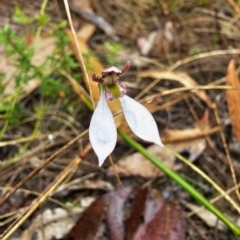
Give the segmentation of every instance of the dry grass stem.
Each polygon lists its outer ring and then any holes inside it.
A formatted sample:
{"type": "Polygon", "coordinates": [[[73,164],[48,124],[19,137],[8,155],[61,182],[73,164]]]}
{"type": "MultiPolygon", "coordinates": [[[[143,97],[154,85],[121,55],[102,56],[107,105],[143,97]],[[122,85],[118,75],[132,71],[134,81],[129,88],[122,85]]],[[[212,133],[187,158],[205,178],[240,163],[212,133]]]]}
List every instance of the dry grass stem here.
{"type": "Polygon", "coordinates": [[[175,153],[175,151],[170,147],[165,145],[165,146],[167,149],[169,151],[180,160],[190,167],[197,173],[214,187],[229,203],[233,206],[236,211],[240,214],[240,207],[227,193],[226,195],[226,191],[225,191],[216,184],[215,181],[205,174],[202,170],[197,167],[192,163],[189,161],[188,161],[180,155],[175,153]]]}
{"type": "Polygon", "coordinates": [[[88,75],[87,72],[86,68],[82,54],[82,52],[78,43],[78,41],[75,29],[74,29],[70,12],[69,5],[67,0],[64,0],[64,3],[66,11],[68,18],[68,19],[72,33],[74,37],[75,44],[77,48],[78,53],[81,64],[82,69],[86,80],[87,81],[90,94],[93,107],[94,106],[95,106],[92,94],[92,90],[90,86],[90,80],[88,75]]]}
{"type": "Polygon", "coordinates": [[[44,168],[50,163],[58,156],[61,154],[75,143],[80,139],[86,134],[88,133],[88,130],[85,131],[72,140],[67,144],[53,154],[41,164],[36,168],[21,181],[11,190],[6,194],[4,195],[0,201],[0,206],[5,202],[6,202],[8,198],[12,196],[21,186],[27,182],[40,171],[44,168]]]}
{"type": "MultiPolygon", "coordinates": [[[[236,188],[236,193],[240,201],[240,192],[238,188],[236,186],[238,185],[235,171],[230,154],[226,139],[224,134],[222,130],[220,128],[220,131],[219,131],[222,141],[225,151],[228,161],[232,176],[234,184],[236,188]]],[[[221,124],[221,122],[216,105],[213,105],[214,112],[216,120],[218,124],[221,124]]]]}
{"type": "Polygon", "coordinates": [[[213,57],[217,56],[226,55],[236,55],[240,54],[240,50],[238,49],[229,49],[225,50],[216,50],[209,52],[197,54],[193,56],[188,57],[183,60],[179,60],[174,64],[170,67],[167,69],[170,71],[177,70],[175,69],[179,68],[179,67],[191,62],[205,58],[213,57]]]}
{"type": "MultiPolygon", "coordinates": [[[[238,191],[236,190],[240,188],[240,184],[238,184],[238,185],[231,188],[225,191],[224,195],[222,194],[221,194],[214,198],[210,200],[211,203],[215,203],[223,198],[225,198],[223,197],[230,194],[234,191],[238,191]]],[[[201,205],[199,208],[194,211],[191,212],[187,214],[187,217],[190,217],[196,213],[198,212],[196,211],[202,211],[200,210],[204,209],[201,205]]]]}
{"type": "Polygon", "coordinates": [[[7,240],[31,215],[36,209],[40,206],[53,194],[55,190],[70,173],[80,164],[81,160],[81,159],[77,157],[70,162],[70,163],[62,172],[46,189],[40,196],[33,201],[33,202],[27,209],[13,224],[9,226],[5,232],[0,236],[2,240],[7,240]]]}

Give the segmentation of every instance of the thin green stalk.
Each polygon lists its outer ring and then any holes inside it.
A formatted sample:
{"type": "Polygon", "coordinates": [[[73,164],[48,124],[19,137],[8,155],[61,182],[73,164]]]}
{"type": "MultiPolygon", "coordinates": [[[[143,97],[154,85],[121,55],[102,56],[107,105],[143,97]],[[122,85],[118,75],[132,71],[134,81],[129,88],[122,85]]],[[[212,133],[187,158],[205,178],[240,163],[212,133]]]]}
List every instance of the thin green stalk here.
{"type": "Polygon", "coordinates": [[[41,118],[39,118],[36,123],[35,122],[34,128],[32,132],[30,140],[26,142],[19,152],[20,153],[18,153],[12,157],[13,158],[8,159],[7,164],[12,164],[12,163],[17,161],[23,154],[28,148],[29,146],[38,135],[41,121],[41,118]]]}
{"type": "Polygon", "coordinates": [[[180,176],[177,173],[170,169],[165,165],[157,158],[150,154],[147,150],[134,140],[126,134],[120,130],[118,130],[119,135],[130,145],[138,151],[157,167],[173,180],[187,192],[195,199],[215,215],[235,234],[233,235],[239,236],[240,234],[240,228],[237,226],[232,222],[219,210],[211,203],[200,193],[195,189],[187,182],[180,176]]]}
{"type": "Polygon", "coordinates": [[[4,134],[6,131],[8,127],[9,123],[8,119],[7,121],[5,121],[3,126],[0,132],[0,141],[1,141],[4,135],[4,134]]]}
{"type": "MultiPolygon", "coordinates": [[[[42,29],[42,25],[39,25],[36,33],[34,44],[34,46],[36,46],[39,40],[42,29]]],[[[40,13],[40,17],[42,17],[44,15],[45,11],[48,1],[49,0],[44,0],[42,3],[40,13]]]]}

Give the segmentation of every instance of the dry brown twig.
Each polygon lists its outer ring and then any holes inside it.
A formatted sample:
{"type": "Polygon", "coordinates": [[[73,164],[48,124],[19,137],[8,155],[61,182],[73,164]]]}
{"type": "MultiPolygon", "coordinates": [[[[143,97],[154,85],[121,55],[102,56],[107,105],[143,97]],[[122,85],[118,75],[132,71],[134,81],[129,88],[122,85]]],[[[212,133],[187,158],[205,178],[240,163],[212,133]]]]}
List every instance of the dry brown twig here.
{"type": "Polygon", "coordinates": [[[55,158],[61,154],[75,143],[80,139],[86,134],[88,133],[88,130],[86,130],[68,143],[59,150],[53,154],[45,161],[36,168],[20,182],[11,190],[0,200],[0,206],[5,202],[6,202],[8,198],[12,196],[19,188],[27,182],[40,171],[53,161],[55,158]]]}
{"type": "MultiPolygon", "coordinates": [[[[229,165],[231,172],[234,184],[236,186],[238,185],[235,171],[231,157],[227,143],[225,136],[221,128],[219,131],[222,141],[225,151],[229,165]]],[[[221,123],[221,122],[216,105],[213,105],[214,112],[215,116],[215,118],[218,124],[221,123]]],[[[239,201],[240,199],[240,193],[238,188],[236,188],[236,193],[238,197],[239,201]]]]}
{"type": "Polygon", "coordinates": [[[240,14],[240,8],[237,4],[237,3],[232,0],[227,0],[228,2],[232,7],[237,14],[240,14]]]}
{"type": "Polygon", "coordinates": [[[89,78],[84,61],[82,54],[82,52],[78,43],[78,41],[76,33],[74,28],[73,25],[70,12],[69,5],[67,0],[64,0],[64,3],[67,14],[68,19],[70,26],[74,39],[77,50],[79,57],[83,73],[84,73],[84,76],[88,84],[88,88],[90,93],[92,105],[95,106],[93,96],[92,94],[92,90],[90,86],[90,82],[89,78]]]}
{"type": "Polygon", "coordinates": [[[231,54],[240,54],[240,49],[229,49],[225,50],[216,50],[209,52],[197,54],[193,56],[188,57],[182,60],[180,60],[178,61],[169,68],[167,69],[170,71],[172,71],[180,67],[181,66],[194,61],[197,60],[209,57],[224,55],[231,54]]]}
{"type": "Polygon", "coordinates": [[[36,200],[34,200],[32,204],[28,207],[26,211],[24,211],[18,219],[9,226],[6,230],[0,237],[2,240],[6,240],[21,226],[36,209],[40,206],[53,194],[55,190],[70,173],[80,164],[81,160],[78,156],[69,163],[69,164],[62,172],[44,191],[36,200]]]}

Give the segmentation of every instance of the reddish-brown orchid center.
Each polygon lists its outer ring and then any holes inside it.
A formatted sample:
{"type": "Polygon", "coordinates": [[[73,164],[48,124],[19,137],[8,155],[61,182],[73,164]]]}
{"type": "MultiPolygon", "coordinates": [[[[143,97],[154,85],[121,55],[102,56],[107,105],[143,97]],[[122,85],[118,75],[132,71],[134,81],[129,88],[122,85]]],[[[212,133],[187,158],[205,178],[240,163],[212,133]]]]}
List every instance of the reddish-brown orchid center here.
{"type": "Polygon", "coordinates": [[[125,95],[127,91],[127,86],[123,84],[121,84],[119,80],[119,76],[125,72],[130,68],[130,61],[127,61],[125,65],[123,66],[121,70],[114,66],[111,67],[102,71],[102,75],[103,76],[99,77],[94,74],[92,74],[92,80],[99,83],[100,84],[102,84],[104,90],[105,98],[107,101],[116,99],[121,97],[125,95]]]}

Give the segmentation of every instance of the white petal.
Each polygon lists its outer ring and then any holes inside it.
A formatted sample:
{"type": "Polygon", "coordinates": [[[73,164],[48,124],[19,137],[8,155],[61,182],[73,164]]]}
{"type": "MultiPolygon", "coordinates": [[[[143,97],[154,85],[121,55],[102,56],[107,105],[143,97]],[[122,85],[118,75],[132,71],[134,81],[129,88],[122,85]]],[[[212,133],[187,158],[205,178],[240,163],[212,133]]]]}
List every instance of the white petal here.
{"type": "Polygon", "coordinates": [[[117,134],[116,127],[114,121],[113,116],[109,108],[105,99],[104,94],[101,94],[100,98],[91,120],[89,130],[89,135],[90,141],[95,152],[98,157],[99,165],[100,167],[104,161],[107,157],[113,150],[115,147],[117,139],[117,134]]]}
{"type": "Polygon", "coordinates": [[[135,134],[140,138],[146,141],[152,142],[162,147],[163,147],[163,145],[161,141],[156,123],[153,117],[149,111],[142,105],[133,99],[126,95],[119,99],[121,102],[124,114],[127,122],[130,127],[135,134]]]}

